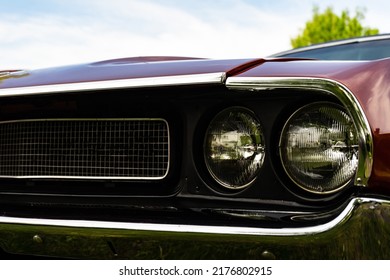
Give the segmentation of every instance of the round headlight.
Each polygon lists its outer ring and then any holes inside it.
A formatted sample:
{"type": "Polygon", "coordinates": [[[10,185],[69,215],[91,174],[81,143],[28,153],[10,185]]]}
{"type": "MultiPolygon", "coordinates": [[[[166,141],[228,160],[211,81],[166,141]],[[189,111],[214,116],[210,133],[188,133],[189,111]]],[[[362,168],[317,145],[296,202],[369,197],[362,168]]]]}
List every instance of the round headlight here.
{"type": "Polygon", "coordinates": [[[350,116],[342,107],[332,103],[313,103],[302,108],[297,111],[289,118],[282,131],[280,142],[280,155],[283,166],[286,172],[293,182],[305,190],[313,193],[324,194],[332,193],[341,189],[349,183],[354,176],[358,165],[358,140],[356,128],[350,116]]]}
{"type": "Polygon", "coordinates": [[[243,108],[238,108],[234,107],[225,110],[219,113],[211,122],[207,130],[204,142],[204,157],[207,168],[212,177],[221,185],[226,188],[233,189],[240,189],[245,187],[254,181],[264,161],[265,152],[264,149],[264,138],[260,124],[254,116],[252,112],[243,108]]]}

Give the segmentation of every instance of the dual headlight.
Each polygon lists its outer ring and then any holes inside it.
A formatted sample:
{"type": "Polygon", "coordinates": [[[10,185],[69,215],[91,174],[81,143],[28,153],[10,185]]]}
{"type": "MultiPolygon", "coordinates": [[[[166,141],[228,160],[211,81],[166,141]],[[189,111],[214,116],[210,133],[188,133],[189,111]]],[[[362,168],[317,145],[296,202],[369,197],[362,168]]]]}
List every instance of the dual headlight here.
{"type": "Polygon", "coordinates": [[[264,162],[265,152],[264,138],[262,129],[260,123],[250,111],[240,108],[232,108],[221,112],[212,120],[206,133],[204,149],[206,165],[213,178],[222,186],[231,189],[243,189],[255,180],[264,162]]]}
{"type": "MultiPolygon", "coordinates": [[[[282,129],[279,142],[279,151],[281,163],[288,177],[299,187],[311,193],[326,194],[336,192],[348,184],[354,176],[358,165],[358,158],[359,148],[356,128],[350,116],[342,107],[332,103],[323,102],[310,104],[301,108],[291,115],[282,129]]],[[[241,108],[234,107],[221,112],[212,120],[207,130],[204,142],[204,157],[207,168],[212,177],[222,186],[229,189],[242,189],[248,187],[257,177],[262,168],[267,151],[265,146],[264,133],[259,121],[251,111],[241,108]]]]}

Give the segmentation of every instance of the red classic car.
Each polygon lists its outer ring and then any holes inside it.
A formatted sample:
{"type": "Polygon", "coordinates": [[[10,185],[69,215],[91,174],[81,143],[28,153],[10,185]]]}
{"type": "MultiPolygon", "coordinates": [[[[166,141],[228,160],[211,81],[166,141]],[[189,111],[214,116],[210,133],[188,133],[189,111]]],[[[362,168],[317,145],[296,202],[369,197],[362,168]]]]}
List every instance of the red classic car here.
{"type": "Polygon", "coordinates": [[[390,186],[390,59],[363,61],[326,61],[279,57],[264,59],[215,60],[171,57],[139,57],[104,61],[89,64],[29,71],[0,71],[0,243],[3,258],[41,256],[97,259],[262,259],[381,259],[390,257],[390,186]]]}

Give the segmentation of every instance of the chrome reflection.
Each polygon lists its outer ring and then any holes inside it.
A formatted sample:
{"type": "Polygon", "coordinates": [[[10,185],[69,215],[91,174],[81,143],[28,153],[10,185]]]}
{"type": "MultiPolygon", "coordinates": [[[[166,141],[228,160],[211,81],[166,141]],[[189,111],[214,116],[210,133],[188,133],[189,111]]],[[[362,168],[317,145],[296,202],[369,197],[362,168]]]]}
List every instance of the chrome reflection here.
{"type": "Polygon", "coordinates": [[[211,175],[218,183],[227,188],[234,189],[240,189],[249,185],[256,177],[264,161],[265,152],[264,145],[264,139],[260,125],[251,112],[243,108],[237,108],[235,107],[224,110],[216,116],[210,124],[205,136],[204,150],[206,165],[211,175]]]}

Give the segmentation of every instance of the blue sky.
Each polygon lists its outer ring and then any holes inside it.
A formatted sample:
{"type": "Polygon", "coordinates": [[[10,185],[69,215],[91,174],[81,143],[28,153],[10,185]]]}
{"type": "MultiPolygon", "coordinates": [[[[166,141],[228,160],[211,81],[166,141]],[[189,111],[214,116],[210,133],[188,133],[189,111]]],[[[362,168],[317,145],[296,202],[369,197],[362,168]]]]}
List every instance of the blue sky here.
{"type": "Polygon", "coordinates": [[[230,58],[259,57],[285,50],[290,48],[290,38],[296,36],[310,18],[313,6],[318,5],[322,11],[330,5],[337,13],[348,7],[352,15],[358,7],[367,9],[364,25],[379,28],[382,34],[390,32],[389,18],[390,2],[382,0],[365,1],[361,0],[324,0],[320,1],[308,0],[197,0],[62,0],[16,0],[8,1],[2,0],[0,14],[0,69],[21,68],[38,68],[79,63],[123,57],[151,55],[173,55],[218,58],[230,58]]]}

